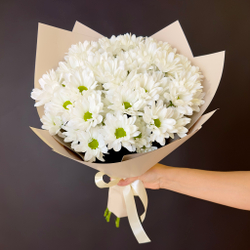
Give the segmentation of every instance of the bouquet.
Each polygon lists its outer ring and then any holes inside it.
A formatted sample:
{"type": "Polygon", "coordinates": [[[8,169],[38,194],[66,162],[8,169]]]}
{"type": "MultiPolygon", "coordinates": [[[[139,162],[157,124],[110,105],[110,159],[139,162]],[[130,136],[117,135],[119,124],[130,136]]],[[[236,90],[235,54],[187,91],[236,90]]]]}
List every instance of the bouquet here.
{"type": "Polygon", "coordinates": [[[133,196],[138,194],[144,205],[145,211],[141,218],[143,222],[147,208],[147,196],[142,183],[139,180],[127,187],[116,187],[119,178],[136,176],[142,174],[193,135],[214,112],[200,117],[212,99],[218,86],[222,71],[224,59],[224,52],[201,57],[193,57],[178,21],[150,37],[138,37],[128,34],[106,38],[77,22],[72,33],[45,25],[39,24],[36,64],[35,86],[30,96],[35,99],[43,130],[32,129],[39,136],[58,153],[101,171],[95,177],[96,185],[101,188],[109,187],[108,207],[104,215],[109,222],[111,211],[117,216],[116,224],[119,225],[119,218],[128,216],[131,227],[139,243],[150,241],[143,229],[137,214],[133,196]],[[104,174],[108,174],[112,179],[107,185],[102,178],[104,174]],[[177,134],[181,139],[175,139],[177,134]],[[105,164],[99,162],[110,162],[105,164]],[[132,152],[136,154],[128,155],[132,152]]]}

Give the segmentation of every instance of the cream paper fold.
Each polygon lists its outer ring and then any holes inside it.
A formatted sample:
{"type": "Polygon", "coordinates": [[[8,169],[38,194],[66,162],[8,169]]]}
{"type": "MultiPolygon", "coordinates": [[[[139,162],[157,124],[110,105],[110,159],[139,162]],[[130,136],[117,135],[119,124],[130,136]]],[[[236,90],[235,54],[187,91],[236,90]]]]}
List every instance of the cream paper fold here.
{"type": "MultiPolygon", "coordinates": [[[[201,129],[202,125],[213,115],[215,111],[209,113],[201,116],[204,112],[212,100],[218,87],[221,77],[223,69],[225,53],[224,51],[203,56],[194,57],[184,33],[178,21],[176,21],[153,35],[155,39],[168,42],[171,46],[176,48],[178,53],[185,55],[194,65],[199,67],[205,78],[203,82],[204,90],[206,94],[204,99],[205,103],[198,112],[193,115],[191,124],[189,124],[189,130],[188,135],[181,139],[178,139],[167,145],[154,151],[142,154],[135,154],[124,156],[123,161],[115,163],[95,163],[85,162],[74,153],[56,140],[50,135],[48,131],[34,128],[31,128],[47,145],[51,147],[53,151],[75,161],[88,166],[104,173],[112,177],[123,178],[138,176],[144,173],[153,166],[190,138],[201,129]]],[[[76,21],[73,32],[39,23],[38,32],[35,71],[35,88],[40,88],[38,81],[42,75],[51,69],[56,69],[59,62],[64,59],[65,54],[72,45],[85,40],[95,41],[102,37],[102,35],[86,26],[76,21]]],[[[128,215],[124,198],[124,189],[116,185],[109,188],[109,193],[108,206],[109,210],[119,217],[123,217],[128,215]]],[[[44,113],[43,107],[37,107],[40,119],[44,113]]]]}
{"type": "MultiPolygon", "coordinates": [[[[168,42],[179,51],[187,56],[190,60],[195,61],[197,66],[201,69],[206,78],[204,87],[206,91],[205,102],[200,111],[194,116],[196,123],[191,127],[187,136],[177,140],[155,151],[143,154],[136,154],[135,158],[116,163],[93,163],[81,161],[77,156],[58,142],[50,135],[48,131],[32,128],[35,133],[48,145],[56,152],[64,156],[112,176],[123,178],[141,175],[195,134],[200,129],[202,125],[213,113],[213,111],[200,118],[201,115],[204,111],[204,107],[210,103],[214,95],[219,84],[223,68],[224,56],[224,52],[217,53],[193,58],[192,53],[187,41],[178,21],[177,21],[153,35],[154,37],[168,42]]],[[[35,87],[40,88],[38,81],[42,76],[46,72],[53,68],[56,69],[58,63],[64,59],[64,57],[71,45],[86,40],[96,40],[102,36],[100,34],[77,22],[74,27],[74,32],[68,31],[62,29],[39,23],[37,45],[35,72],[35,87]]],[[[37,108],[40,119],[44,112],[43,106],[37,108]]]]}

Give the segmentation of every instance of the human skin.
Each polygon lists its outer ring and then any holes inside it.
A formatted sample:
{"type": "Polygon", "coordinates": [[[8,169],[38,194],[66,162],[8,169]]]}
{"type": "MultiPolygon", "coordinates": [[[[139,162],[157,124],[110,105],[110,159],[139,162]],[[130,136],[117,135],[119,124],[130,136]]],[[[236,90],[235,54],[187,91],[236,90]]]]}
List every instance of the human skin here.
{"type": "Polygon", "coordinates": [[[245,210],[250,210],[250,171],[221,172],[182,168],[166,166],[161,164],[157,164],[141,176],[129,178],[124,180],[120,180],[118,184],[120,186],[124,186],[129,184],[138,179],[142,181],[145,187],[151,189],[165,189],[169,190],[190,196],[221,204],[232,207],[245,210]]]}

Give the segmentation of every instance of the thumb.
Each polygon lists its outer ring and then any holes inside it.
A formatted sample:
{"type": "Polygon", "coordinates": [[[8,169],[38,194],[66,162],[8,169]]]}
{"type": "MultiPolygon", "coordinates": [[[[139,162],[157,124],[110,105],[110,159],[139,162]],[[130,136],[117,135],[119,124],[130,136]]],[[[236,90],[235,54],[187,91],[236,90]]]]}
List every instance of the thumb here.
{"type": "Polygon", "coordinates": [[[137,177],[132,177],[130,178],[122,179],[116,184],[119,186],[125,186],[130,184],[139,178],[137,177]]]}

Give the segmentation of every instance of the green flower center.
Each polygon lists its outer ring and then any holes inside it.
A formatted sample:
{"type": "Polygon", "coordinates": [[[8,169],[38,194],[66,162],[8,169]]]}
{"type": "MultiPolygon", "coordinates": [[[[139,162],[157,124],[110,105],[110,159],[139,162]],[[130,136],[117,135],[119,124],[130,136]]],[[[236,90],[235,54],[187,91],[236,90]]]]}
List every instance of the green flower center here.
{"type": "Polygon", "coordinates": [[[65,101],[63,104],[63,107],[68,110],[67,106],[73,104],[68,100],[69,101],[65,101]]]}
{"type": "Polygon", "coordinates": [[[168,107],[175,107],[175,106],[170,99],[170,105],[169,103],[168,107]]]}
{"type": "Polygon", "coordinates": [[[158,119],[154,119],[154,125],[159,128],[161,125],[161,121],[158,119]]]}
{"type": "Polygon", "coordinates": [[[136,139],[138,138],[139,140],[142,136],[142,133],[141,133],[137,136],[133,138],[136,139]]]}
{"type": "Polygon", "coordinates": [[[92,118],[92,112],[91,114],[88,110],[84,115],[84,120],[87,121],[87,120],[92,118]]]}
{"type": "Polygon", "coordinates": [[[115,132],[116,139],[118,139],[126,136],[126,131],[122,128],[117,128],[115,132]]]}
{"type": "Polygon", "coordinates": [[[91,139],[93,140],[89,143],[88,142],[88,146],[92,149],[94,149],[98,148],[99,144],[97,140],[95,139],[91,139]]]}
{"type": "Polygon", "coordinates": [[[128,102],[123,102],[123,104],[126,110],[127,109],[131,107],[133,106],[128,102]]]}
{"type": "Polygon", "coordinates": [[[78,88],[80,93],[82,93],[82,91],[88,90],[88,88],[84,86],[79,86],[78,88]]]}

